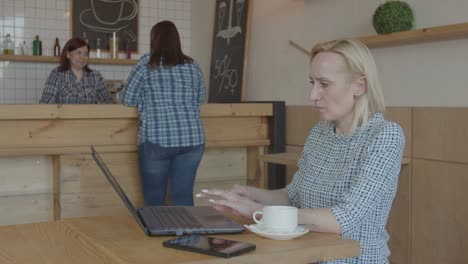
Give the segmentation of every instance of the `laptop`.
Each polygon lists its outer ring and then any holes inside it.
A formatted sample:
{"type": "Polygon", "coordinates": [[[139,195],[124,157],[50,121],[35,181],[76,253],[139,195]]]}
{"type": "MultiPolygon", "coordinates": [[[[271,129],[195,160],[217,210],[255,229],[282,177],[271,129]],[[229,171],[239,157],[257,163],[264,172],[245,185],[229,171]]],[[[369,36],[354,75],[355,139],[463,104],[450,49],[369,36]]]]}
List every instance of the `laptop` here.
{"type": "Polygon", "coordinates": [[[241,225],[210,206],[145,206],[139,209],[136,209],[92,145],[91,148],[93,158],[99,167],[119,196],[137,222],[146,234],[150,236],[171,236],[175,235],[179,236],[187,234],[229,234],[242,232],[245,228],[241,225]]]}

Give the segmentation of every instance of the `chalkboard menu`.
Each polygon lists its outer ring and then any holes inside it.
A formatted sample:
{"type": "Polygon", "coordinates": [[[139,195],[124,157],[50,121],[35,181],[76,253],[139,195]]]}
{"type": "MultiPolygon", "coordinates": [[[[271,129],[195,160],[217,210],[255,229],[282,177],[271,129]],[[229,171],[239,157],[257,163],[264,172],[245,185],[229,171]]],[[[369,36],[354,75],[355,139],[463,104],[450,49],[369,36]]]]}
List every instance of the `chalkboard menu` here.
{"type": "Polygon", "coordinates": [[[208,102],[213,103],[230,103],[241,102],[243,94],[244,78],[244,66],[246,42],[248,36],[247,27],[249,8],[249,0],[216,0],[215,21],[213,35],[213,45],[211,63],[209,97],[208,102]]]}
{"type": "Polygon", "coordinates": [[[116,32],[119,39],[119,50],[123,51],[126,50],[127,41],[130,40],[131,50],[138,53],[138,0],[72,0],[72,33],[73,37],[81,37],[85,34],[91,48],[95,49],[98,37],[100,40],[100,48],[104,50],[108,49],[109,39],[113,32],[116,32]]]}

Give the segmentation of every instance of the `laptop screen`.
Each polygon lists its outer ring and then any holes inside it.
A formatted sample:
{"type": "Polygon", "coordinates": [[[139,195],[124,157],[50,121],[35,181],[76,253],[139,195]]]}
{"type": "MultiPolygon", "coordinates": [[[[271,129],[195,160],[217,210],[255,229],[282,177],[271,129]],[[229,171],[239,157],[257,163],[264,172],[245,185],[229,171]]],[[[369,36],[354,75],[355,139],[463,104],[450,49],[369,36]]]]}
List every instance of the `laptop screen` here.
{"type": "Polygon", "coordinates": [[[149,233],[147,229],[143,223],[136,209],[131,202],[124,192],[121,187],[115,179],[114,177],[101,158],[93,146],[91,146],[92,154],[93,158],[101,170],[108,180],[120,197],[130,212],[145,232],[145,233],[149,233]]]}

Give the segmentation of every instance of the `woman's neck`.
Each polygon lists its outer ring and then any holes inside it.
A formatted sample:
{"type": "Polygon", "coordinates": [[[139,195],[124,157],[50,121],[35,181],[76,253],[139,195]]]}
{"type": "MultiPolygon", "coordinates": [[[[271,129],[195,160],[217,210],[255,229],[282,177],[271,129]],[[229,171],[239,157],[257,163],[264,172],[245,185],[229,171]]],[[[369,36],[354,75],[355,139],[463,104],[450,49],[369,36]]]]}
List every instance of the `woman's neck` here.
{"type": "Polygon", "coordinates": [[[335,121],[335,133],[338,134],[348,135],[351,134],[352,130],[352,119],[350,115],[349,117],[340,119],[335,121]]]}
{"type": "Polygon", "coordinates": [[[80,69],[71,68],[71,70],[75,76],[78,80],[81,80],[83,74],[83,70],[82,68],[80,69]]]}

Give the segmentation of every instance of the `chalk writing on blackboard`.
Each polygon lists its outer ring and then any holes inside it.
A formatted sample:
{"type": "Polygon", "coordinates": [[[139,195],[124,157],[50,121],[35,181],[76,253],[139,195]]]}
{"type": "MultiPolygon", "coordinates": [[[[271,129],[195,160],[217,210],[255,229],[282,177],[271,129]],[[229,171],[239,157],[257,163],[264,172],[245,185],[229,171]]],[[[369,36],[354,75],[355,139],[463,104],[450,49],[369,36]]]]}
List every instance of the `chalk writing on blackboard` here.
{"type": "Polygon", "coordinates": [[[217,60],[215,64],[215,72],[213,78],[215,79],[219,79],[220,83],[217,89],[216,93],[221,93],[224,91],[230,92],[231,94],[235,93],[238,82],[239,74],[237,69],[231,68],[231,64],[232,58],[228,57],[228,55],[224,55],[226,56],[221,60],[217,60]]]}
{"type": "Polygon", "coordinates": [[[96,40],[98,37],[101,41],[102,48],[107,47],[109,35],[115,31],[119,37],[119,50],[126,50],[127,41],[130,40],[132,51],[138,51],[138,4],[137,0],[72,0],[72,33],[74,37],[82,37],[85,32],[91,48],[95,48],[96,40]]]}
{"type": "Polygon", "coordinates": [[[248,8],[248,0],[217,0],[216,5],[212,56],[211,65],[209,102],[216,103],[227,103],[240,102],[242,99],[242,95],[244,72],[244,56],[245,48],[248,8]]]}

